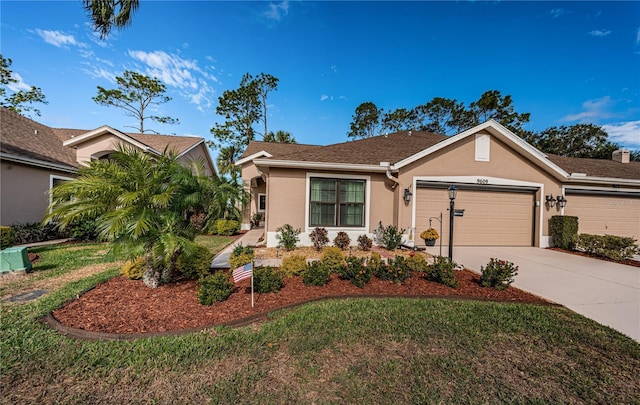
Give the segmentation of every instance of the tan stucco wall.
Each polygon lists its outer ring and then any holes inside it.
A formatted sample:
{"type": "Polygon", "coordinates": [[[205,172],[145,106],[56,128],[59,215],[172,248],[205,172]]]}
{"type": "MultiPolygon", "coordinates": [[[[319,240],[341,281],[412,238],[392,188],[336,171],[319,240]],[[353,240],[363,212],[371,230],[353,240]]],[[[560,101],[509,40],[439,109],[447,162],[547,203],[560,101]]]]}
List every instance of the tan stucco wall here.
{"type": "Polygon", "coordinates": [[[48,206],[48,192],[52,175],[65,178],[72,178],[74,174],[43,169],[2,160],[0,164],[0,225],[10,225],[19,223],[40,222],[45,214],[48,206]]]}
{"type": "MultiPolygon", "coordinates": [[[[540,243],[539,239],[541,226],[543,236],[548,236],[548,219],[553,215],[559,215],[560,211],[555,207],[548,209],[544,204],[544,195],[552,194],[556,196],[562,193],[561,183],[557,181],[553,177],[495,136],[491,136],[490,149],[490,158],[488,162],[475,160],[475,136],[472,135],[456,143],[438,151],[403,168],[398,176],[402,190],[413,187],[414,177],[438,177],[467,176],[472,183],[477,178],[491,178],[508,180],[542,184],[542,191],[537,192],[536,197],[542,207],[542,218],[541,223],[539,216],[540,210],[536,210],[536,246],[540,243]]],[[[403,228],[410,228],[412,224],[412,204],[405,204],[400,194],[399,226],[403,228]]]]}
{"type": "Polygon", "coordinates": [[[76,158],[79,163],[86,163],[91,162],[92,156],[99,157],[117,149],[117,145],[124,144],[128,145],[114,135],[106,134],[84,141],[78,145],[76,151],[76,158]]]}
{"type": "Polygon", "coordinates": [[[205,144],[200,144],[179,158],[180,162],[186,164],[193,160],[198,161],[203,161],[205,168],[205,174],[208,176],[212,176],[215,172],[213,167],[211,167],[210,161],[211,161],[209,152],[205,144]]]}

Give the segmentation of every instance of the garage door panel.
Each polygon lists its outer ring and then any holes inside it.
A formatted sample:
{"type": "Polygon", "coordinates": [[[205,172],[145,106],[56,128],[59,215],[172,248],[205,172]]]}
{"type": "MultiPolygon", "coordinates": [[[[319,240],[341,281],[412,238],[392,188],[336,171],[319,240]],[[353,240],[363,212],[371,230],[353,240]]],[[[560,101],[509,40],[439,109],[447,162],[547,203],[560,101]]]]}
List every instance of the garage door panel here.
{"type": "Polygon", "coordinates": [[[602,235],[606,234],[631,237],[640,238],[640,198],[603,196],[593,195],[575,195],[569,194],[567,197],[568,202],[565,208],[565,215],[577,216],[579,225],[578,233],[598,234],[602,235]]]}
{"type": "MultiPolygon", "coordinates": [[[[533,212],[533,195],[528,193],[519,193],[490,191],[462,190],[458,192],[455,204],[456,209],[464,209],[464,217],[455,217],[454,244],[461,246],[532,246],[533,212]]],[[[428,228],[428,217],[438,217],[442,211],[443,219],[443,242],[447,244],[449,225],[449,202],[447,189],[439,189],[419,188],[416,197],[416,220],[417,232],[428,228]]],[[[431,226],[439,226],[436,220],[431,226]]]]}

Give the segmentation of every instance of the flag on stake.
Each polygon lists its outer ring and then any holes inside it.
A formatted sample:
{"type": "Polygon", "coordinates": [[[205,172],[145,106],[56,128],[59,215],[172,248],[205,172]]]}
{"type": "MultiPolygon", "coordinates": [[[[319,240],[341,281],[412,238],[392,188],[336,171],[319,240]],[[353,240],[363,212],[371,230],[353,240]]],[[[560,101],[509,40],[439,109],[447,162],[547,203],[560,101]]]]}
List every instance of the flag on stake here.
{"type": "Polygon", "coordinates": [[[253,263],[254,262],[250,262],[233,270],[232,274],[234,283],[236,283],[242,280],[247,278],[252,277],[253,263]]]}

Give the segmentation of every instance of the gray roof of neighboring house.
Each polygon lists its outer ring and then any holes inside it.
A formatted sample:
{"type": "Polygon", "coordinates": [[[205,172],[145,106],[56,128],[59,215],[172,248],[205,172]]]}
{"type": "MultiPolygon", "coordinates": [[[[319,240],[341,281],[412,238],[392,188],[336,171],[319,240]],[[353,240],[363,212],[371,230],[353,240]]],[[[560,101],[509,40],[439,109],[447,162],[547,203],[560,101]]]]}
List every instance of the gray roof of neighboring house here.
{"type": "MultiPolygon", "coordinates": [[[[30,159],[77,168],[76,154],[73,148],[63,146],[64,141],[88,132],[90,130],[59,128],[51,128],[25,117],[5,108],[0,108],[0,150],[4,153],[30,159]]],[[[178,154],[182,154],[202,142],[204,138],[188,136],[154,135],[148,134],[126,133],[126,135],[160,152],[164,150],[167,146],[178,154]]]]}
{"type": "MultiPolygon", "coordinates": [[[[302,162],[311,162],[377,165],[381,162],[397,163],[451,137],[428,132],[414,131],[403,131],[395,133],[325,146],[273,143],[251,141],[241,158],[245,158],[261,151],[274,155],[269,159],[302,162]]],[[[584,173],[592,177],[602,177],[626,179],[640,179],[640,162],[630,162],[625,164],[608,159],[594,159],[565,157],[556,155],[549,155],[547,159],[569,173],[584,173]]]]}

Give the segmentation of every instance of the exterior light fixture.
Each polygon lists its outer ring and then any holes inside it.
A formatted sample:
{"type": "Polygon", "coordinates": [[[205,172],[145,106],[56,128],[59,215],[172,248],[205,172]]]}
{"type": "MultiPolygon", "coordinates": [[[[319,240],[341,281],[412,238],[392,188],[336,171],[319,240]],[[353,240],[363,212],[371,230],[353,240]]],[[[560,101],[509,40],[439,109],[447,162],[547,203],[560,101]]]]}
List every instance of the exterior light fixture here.
{"type": "Polygon", "coordinates": [[[564,195],[563,195],[556,197],[557,202],[560,207],[560,208],[564,208],[566,206],[567,202],[567,200],[564,195]]]}
{"type": "Polygon", "coordinates": [[[451,185],[448,189],[448,194],[450,201],[450,219],[449,240],[448,253],[449,261],[452,262],[453,250],[453,239],[454,221],[455,201],[457,194],[457,188],[455,185],[451,185]]]}
{"type": "Polygon", "coordinates": [[[404,199],[406,202],[410,202],[411,200],[412,194],[408,187],[405,189],[404,190],[404,199]]]}
{"type": "Polygon", "coordinates": [[[552,194],[545,196],[546,202],[549,206],[550,207],[554,207],[555,203],[556,203],[556,199],[554,198],[552,194]]]}

